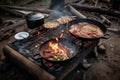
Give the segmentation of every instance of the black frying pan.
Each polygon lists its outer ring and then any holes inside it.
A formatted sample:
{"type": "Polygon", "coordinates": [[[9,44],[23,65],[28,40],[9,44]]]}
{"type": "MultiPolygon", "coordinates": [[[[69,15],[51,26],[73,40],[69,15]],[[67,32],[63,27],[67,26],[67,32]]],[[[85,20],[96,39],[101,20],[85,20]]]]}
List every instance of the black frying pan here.
{"type": "Polygon", "coordinates": [[[41,57],[41,59],[54,63],[60,63],[71,60],[71,59],[77,55],[80,50],[80,49],[73,41],[63,38],[62,37],[59,41],[59,43],[60,43],[64,46],[65,46],[73,51],[72,53],[69,53],[73,56],[69,58],[69,59],[57,61],[58,60],[54,61],[56,60],[49,60],[49,59],[44,57],[43,54],[44,56],[44,50],[48,48],[48,44],[50,41],[54,42],[57,40],[53,39],[49,40],[42,44],[39,49],[39,53],[41,57]]]}
{"type": "Polygon", "coordinates": [[[107,39],[111,36],[108,34],[106,34],[107,30],[105,26],[101,23],[97,21],[89,19],[77,19],[75,20],[74,20],[68,23],[67,27],[69,32],[74,36],[83,40],[94,40],[102,38],[107,39]],[[82,23],[82,22],[86,22],[92,24],[93,24],[100,28],[104,35],[96,38],[91,38],[79,37],[74,35],[69,31],[70,27],[71,26],[75,24],[82,23]]]}

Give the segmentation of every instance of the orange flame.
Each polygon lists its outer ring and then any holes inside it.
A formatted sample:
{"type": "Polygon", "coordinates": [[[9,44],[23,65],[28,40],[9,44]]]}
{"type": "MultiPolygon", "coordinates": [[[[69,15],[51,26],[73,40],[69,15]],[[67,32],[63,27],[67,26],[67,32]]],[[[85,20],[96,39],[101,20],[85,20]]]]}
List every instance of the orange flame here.
{"type": "Polygon", "coordinates": [[[53,52],[51,53],[57,54],[58,53],[63,54],[67,56],[66,51],[66,50],[59,46],[61,45],[59,43],[55,43],[51,41],[49,43],[49,47],[51,48],[53,52]]]}
{"type": "Polygon", "coordinates": [[[61,30],[61,34],[60,34],[59,38],[62,38],[64,34],[64,30],[61,30]]]}
{"type": "Polygon", "coordinates": [[[58,43],[59,40],[58,37],[55,37],[55,39],[58,43]]]}
{"type": "Polygon", "coordinates": [[[57,53],[59,46],[58,48],[58,43],[49,42],[49,47],[55,52],[53,53],[57,53]]]}
{"type": "Polygon", "coordinates": [[[61,30],[62,34],[64,31],[65,30],[61,30]]]}
{"type": "Polygon", "coordinates": [[[62,35],[61,33],[59,37],[62,38],[63,36],[63,32],[62,35]]]}

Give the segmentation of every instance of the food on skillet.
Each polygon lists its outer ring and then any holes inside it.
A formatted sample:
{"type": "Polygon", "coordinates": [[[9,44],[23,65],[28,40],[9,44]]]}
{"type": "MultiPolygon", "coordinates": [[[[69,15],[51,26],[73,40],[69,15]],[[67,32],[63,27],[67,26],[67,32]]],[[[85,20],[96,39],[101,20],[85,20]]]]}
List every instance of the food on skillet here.
{"type": "Polygon", "coordinates": [[[69,31],[74,35],[79,37],[88,38],[97,38],[103,36],[103,33],[100,28],[93,24],[88,23],[84,22],[76,24],[75,24],[71,26],[70,27],[69,31]]]}
{"type": "Polygon", "coordinates": [[[59,26],[59,23],[56,21],[48,21],[50,22],[46,22],[43,26],[46,28],[55,28],[59,26]]]}
{"type": "Polygon", "coordinates": [[[62,17],[56,20],[61,24],[65,24],[75,19],[73,17],[65,16],[63,17],[62,17]]]}
{"type": "Polygon", "coordinates": [[[70,49],[67,48],[60,43],[55,44],[57,43],[51,43],[49,44],[53,44],[56,46],[54,47],[49,47],[43,51],[43,57],[49,59],[47,60],[59,61],[66,60],[72,57],[72,55],[70,49]]]}

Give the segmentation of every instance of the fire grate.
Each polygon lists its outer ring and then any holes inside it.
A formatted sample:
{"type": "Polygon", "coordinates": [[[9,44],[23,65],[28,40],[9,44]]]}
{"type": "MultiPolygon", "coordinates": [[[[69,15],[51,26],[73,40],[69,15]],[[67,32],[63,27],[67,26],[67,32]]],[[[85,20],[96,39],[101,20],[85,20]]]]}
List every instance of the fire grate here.
{"type": "MultiPolygon", "coordinates": [[[[58,76],[63,70],[63,68],[67,65],[63,64],[57,64],[49,63],[47,64],[52,64],[53,66],[44,65],[44,62],[46,61],[41,60],[39,54],[39,49],[38,49],[40,45],[41,45],[52,37],[49,36],[52,35],[47,33],[50,32],[50,30],[45,29],[39,30],[38,28],[35,32],[31,33],[31,36],[27,39],[22,40],[18,40],[10,44],[10,46],[21,54],[23,55],[30,60],[34,62],[47,71],[52,74],[56,76],[58,76]]],[[[73,38],[71,39],[74,39],[77,44],[80,43],[80,40],[78,41],[73,38]]],[[[64,29],[65,31],[65,28],[60,28],[59,31],[64,29]]],[[[64,37],[66,37],[66,35],[67,34],[67,36],[69,36],[66,32],[64,35],[65,35],[64,37]]],[[[57,30],[52,30],[52,31],[56,31],[57,30]]]]}
{"type": "Polygon", "coordinates": [[[18,40],[13,42],[9,45],[11,47],[22,55],[25,56],[25,57],[33,62],[38,65],[46,71],[51,74],[60,79],[62,79],[64,77],[76,67],[79,65],[80,61],[81,60],[89,53],[90,53],[91,50],[95,47],[98,42],[99,41],[88,41],[84,42],[84,46],[83,47],[82,45],[82,41],[71,36],[66,30],[65,25],[62,25],[61,27],[56,30],[57,29],[53,30],[41,29],[40,28],[35,30],[36,31],[30,32],[30,37],[26,39],[22,40],[18,40]],[[69,38],[72,40],[74,40],[74,42],[78,45],[79,45],[80,48],[83,48],[84,47],[84,49],[79,51],[80,54],[82,52],[83,54],[81,54],[77,56],[74,57],[77,57],[68,62],[64,64],[65,63],[60,64],[46,63],[44,60],[40,59],[39,52],[38,47],[39,49],[39,46],[43,44],[45,42],[52,38],[57,36],[60,35],[61,31],[61,30],[65,30],[67,32],[64,32],[64,36],[62,37],[69,38]],[[89,49],[87,50],[87,47],[91,47],[91,49],[89,49]],[[86,52],[84,53],[83,51],[84,50],[88,52],[86,52]],[[92,48],[91,46],[92,45],[95,44],[92,48]],[[56,34],[53,34],[54,32],[56,34]],[[49,35],[51,35],[52,33],[52,36],[49,35]],[[49,33],[51,34],[48,34],[49,33]],[[72,66],[69,66],[70,65],[72,66]]]}

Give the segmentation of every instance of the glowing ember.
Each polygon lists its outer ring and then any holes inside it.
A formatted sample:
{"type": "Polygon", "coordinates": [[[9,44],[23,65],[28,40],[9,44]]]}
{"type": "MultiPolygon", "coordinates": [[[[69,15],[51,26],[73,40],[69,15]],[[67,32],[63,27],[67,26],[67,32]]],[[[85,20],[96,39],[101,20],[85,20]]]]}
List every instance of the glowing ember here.
{"type": "Polygon", "coordinates": [[[41,45],[37,44],[33,47],[38,48],[39,48],[39,46],[41,45]]]}
{"type": "Polygon", "coordinates": [[[42,34],[38,31],[37,34],[38,35],[42,34]]]}
{"type": "Polygon", "coordinates": [[[56,37],[55,38],[55,39],[58,43],[59,39],[56,37]]]}
{"type": "Polygon", "coordinates": [[[61,30],[62,34],[64,31],[65,30],[61,30]]]}
{"type": "Polygon", "coordinates": [[[38,45],[35,45],[35,48],[38,48],[38,45]]]}
{"type": "Polygon", "coordinates": [[[61,35],[60,33],[60,38],[64,37],[63,36],[63,32],[61,35]]]}

